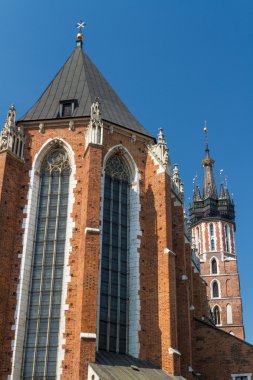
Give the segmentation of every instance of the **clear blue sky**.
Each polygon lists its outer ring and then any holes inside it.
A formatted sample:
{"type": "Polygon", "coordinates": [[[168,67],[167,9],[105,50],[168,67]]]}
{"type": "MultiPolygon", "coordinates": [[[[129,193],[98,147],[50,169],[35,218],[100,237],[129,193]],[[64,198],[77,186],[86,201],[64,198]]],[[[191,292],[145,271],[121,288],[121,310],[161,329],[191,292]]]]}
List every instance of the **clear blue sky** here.
{"type": "Polygon", "coordinates": [[[236,236],[247,341],[253,342],[253,256],[252,252],[253,206],[252,198],[253,180],[252,172],[253,76],[253,0],[106,0],[67,1],[63,0],[15,0],[0,2],[0,123],[4,123],[8,106],[14,101],[19,117],[31,106],[70,54],[75,44],[75,23],[81,19],[87,21],[85,50],[112,85],[136,117],[155,135],[159,127],[164,127],[172,161],[179,163],[185,186],[187,200],[192,194],[192,179],[196,171],[202,176],[201,161],[204,153],[203,122],[208,119],[211,152],[216,161],[216,174],[222,167],[229,178],[229,187],[235,198],[237,229],[236,236]]]}

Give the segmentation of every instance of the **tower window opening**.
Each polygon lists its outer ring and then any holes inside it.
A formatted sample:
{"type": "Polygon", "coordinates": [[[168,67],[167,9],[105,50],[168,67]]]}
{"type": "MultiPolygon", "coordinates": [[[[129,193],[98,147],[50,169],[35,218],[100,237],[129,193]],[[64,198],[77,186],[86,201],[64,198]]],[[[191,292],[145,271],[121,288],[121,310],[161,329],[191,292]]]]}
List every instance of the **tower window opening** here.
{"type": "Polygon", "coordinates": [[[228,225],[226,223],[225,228],[225,240],[226,250],[227,252],[231,252],[230,236],[230,230],[228,225]]]}
{"type": "Polygon", "coordinates": [[[213,258],[211,261],[211,274],[217,274],[218,272],[218,266],[216,258],[213,258]]]}
{"type": "Polygon", "coordinates": [[[215,280],[214,282],[213,280],[212,287],[212,298],[218,298],[220,297],[219,290],[219,285],[217,280],[215,280]]]}
{"type": "Polygon", "coordinates": [[[200,234],[199,227],[196,228],[197,236],[197,243],[196,241],[197,244],[198,252],[200,255],[200,234]]]}
{"type": "Polygon", "coordinates": [[[215,251],[215,241],[214,226],[212,222],[209,226],[209,230],[210,242],[210,247],[211,251],[215,251]]]}
{"type": "Polygon", "coordinates": [[[216,326],[219,325],[221,325],[220,310],[219,306],[217,304],[213,309],[213,314],[214,322],[216,326]]]}

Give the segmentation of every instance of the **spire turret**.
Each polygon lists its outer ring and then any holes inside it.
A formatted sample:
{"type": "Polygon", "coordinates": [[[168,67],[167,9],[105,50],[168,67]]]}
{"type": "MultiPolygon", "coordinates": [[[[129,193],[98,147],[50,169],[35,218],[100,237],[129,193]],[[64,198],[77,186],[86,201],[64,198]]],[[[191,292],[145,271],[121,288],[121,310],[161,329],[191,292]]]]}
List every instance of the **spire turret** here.
{"type": "Polygon", "coordinates": [[[220,186],[220,191],[218,195],[218,193],[215,181],[213,170],[214,165],[215,161],[211,158],[208,141],[207,129],[206,122],[204,127],[206,145],[205,148],[205,157],[202,161],[202,165],[204,170],[204,174],[203,191],[202,198],[199,185],[195,186],[195,180],[194,185],[193,201],[191,206],[190,204],[190,218],[192,225],[199,222],[203,219],[221,219],[229,221],[234,223],[235,216],[234,211],[234,205],[231,200],[227,185],[225,187],[223,183],[220,186]]]}
{"type": "Polygon", "coordinates": [[[205,126],[204,130],[205,134],[206,144],[205,153],[205,157],[202,161],[202,163],[204,170],[204,176],[203,195],[203,199],[210,198],[214,198],[215,200],[218,196],[217,195],[217,190],[215,181],[213,173],[213,169],[215,161],[211,158],[209,149],[208,140],[208,134],[207,136],[208,130],[206,126],[205,126]]]}

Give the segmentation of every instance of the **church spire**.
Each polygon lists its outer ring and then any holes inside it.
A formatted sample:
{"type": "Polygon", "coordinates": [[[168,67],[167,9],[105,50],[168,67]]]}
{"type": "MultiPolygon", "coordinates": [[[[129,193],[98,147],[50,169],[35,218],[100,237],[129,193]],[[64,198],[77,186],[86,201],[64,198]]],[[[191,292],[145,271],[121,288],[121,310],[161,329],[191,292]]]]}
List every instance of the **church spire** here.
{"type": "Polygon", "coordinates": [[[202,161],[202,163],[204,170],[204,176],[203,195],[203,199],[209,198],[213,198],[216,199],[217,197],[217,190],[215,181],[213,173],[213,168],[215,161],[211,158],[209,149],[208,140],[208,130],[205,121],[205,125],[204,129],[206,144],[205,153],[205,157],[202,161]]]}

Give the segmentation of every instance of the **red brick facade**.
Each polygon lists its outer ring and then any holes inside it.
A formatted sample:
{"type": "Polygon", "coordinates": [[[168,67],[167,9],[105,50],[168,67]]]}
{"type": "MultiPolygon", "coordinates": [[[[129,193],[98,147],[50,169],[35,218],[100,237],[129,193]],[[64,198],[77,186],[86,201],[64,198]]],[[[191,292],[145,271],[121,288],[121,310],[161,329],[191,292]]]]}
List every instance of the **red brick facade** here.
{"type": "Polygon", "coordinates": [[[220,322],[219,326],[224,330],[235,335],[244,340],[244,331],[242,317],[242,306],[239,277],[237,266],[237,258],[235,249],[234,230],[234,224],[226,222],[222,220],[218,221],[210,219],[201,222],[193,227],[192,231],[198,249],[200,253],[201,269],[201,275],[207,284],[206,290],[211,310],[217,305],[220,311],[220,322]],[[212,293],[212,285],[214,281],[218,281],[219,287],[219,293],[218,297],[214,297],[212,293]],[[211,247],[210,225],[212,224],[214,228],[214,246],[211,247]],[[229,244],[226,248],[225,226],[229,227],[229,244]],[[217,263],[217,273],[212,273],[212,261],[214,258],[217,263]],[[228,314],[228,305],[231,305],[232,315],[230,320],[228,314]]]}

